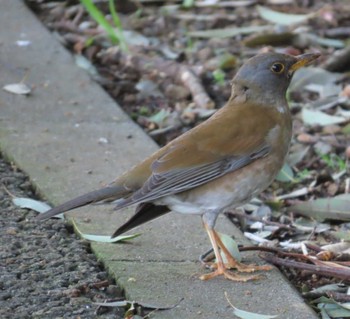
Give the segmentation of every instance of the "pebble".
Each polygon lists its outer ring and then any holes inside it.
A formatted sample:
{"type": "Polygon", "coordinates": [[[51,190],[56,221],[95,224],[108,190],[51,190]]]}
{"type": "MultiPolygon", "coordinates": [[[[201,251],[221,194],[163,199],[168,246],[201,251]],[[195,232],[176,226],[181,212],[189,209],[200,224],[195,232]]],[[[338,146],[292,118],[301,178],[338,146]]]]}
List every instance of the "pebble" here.
{"type": "Polygon", "coordinates": [[[317,142],[318,140],[317,136],[308,134],[306,133],[302,133],[297,136],[298,143],[299,142],[305,144],[312,144],[317,142]]]}

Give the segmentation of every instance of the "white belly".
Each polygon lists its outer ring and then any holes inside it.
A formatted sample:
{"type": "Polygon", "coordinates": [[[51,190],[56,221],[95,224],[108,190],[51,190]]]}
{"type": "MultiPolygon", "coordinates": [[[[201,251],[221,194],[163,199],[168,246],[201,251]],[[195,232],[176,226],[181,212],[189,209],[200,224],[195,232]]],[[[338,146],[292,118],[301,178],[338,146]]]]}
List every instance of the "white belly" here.
{"type": "MultiPolygon", "coordinates": [[[[165,205],[175,212],[187,214],[202,214],[209,211],[222,211],[228,208],[234,208],[242,205],[248,202],[268,187],[274,177],[269,174],[263,169],[265,160],[263,159],[261,163],[255,163],[242,169],[238,172],[233,172],[211,182],[191,190],[181,193],[165,197],[157,200],[155,204],[165,205]]],[[[278,165],[276,165],[276,172],[280,171],[278,165]]]]}

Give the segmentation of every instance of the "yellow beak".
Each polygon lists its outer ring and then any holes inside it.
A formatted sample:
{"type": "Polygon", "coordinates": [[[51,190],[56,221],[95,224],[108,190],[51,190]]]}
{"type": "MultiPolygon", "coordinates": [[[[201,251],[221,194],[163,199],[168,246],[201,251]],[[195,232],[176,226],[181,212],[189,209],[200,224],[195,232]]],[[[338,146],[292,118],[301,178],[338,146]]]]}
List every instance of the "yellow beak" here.
{"type": "Polygon", "coordinates": [[[308,54],[303,54],[296,57],[297,61],[297,62],[292,65],[289,70],[292,72],[293,72],[306,65],[317,59],[322,54],[318,53],[306,53],[308,54]]]}

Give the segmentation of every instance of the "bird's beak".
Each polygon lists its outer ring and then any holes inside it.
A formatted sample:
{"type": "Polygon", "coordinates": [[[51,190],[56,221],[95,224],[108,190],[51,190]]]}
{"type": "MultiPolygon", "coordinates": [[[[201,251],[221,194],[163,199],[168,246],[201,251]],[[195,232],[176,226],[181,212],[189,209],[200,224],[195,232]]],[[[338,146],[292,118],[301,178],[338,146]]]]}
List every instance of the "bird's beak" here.
{"type": "Polygon", "coordinates": [[[296,62],[289,68],[289,71],[292,73],[302,67],[309,64],[310,63],[318,58],[321,54],[319,53],[309,53],[301,55],[294,57],[296,58],[296,62]]]}

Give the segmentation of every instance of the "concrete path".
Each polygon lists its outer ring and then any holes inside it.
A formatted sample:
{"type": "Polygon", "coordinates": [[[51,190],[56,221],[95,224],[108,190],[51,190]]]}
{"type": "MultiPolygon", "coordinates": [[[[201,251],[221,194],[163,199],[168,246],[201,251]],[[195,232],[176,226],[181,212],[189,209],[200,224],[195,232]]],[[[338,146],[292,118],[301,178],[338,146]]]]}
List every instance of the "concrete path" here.
{"type": "MultiPolygon", "coordinates": [[[[12,83],[18,83],[26,76],[25,83],[34,88],[32,94],[27,97],[0,91],[0,148],[7,158],[13,161],[30,176],[33,183],[48,201],[55,204],[111,181],[126,169],[157,148],[155,144],[138,126],[134,124],[105,92],[89,78],[88,74],[76,66],[72,57],[34,16],[20,0],[0,0],[0,28],[1,32],[0,59],[0,87],[12,83]],[[16,40],[29,40],[31,44],[25,47],[16,46],[16,40]],[[99,143],[100,138],[108,139],[108,144],[99,143]]],[[[175,309],[154,313],[153,318],[235,318],[224,296],[225,291],[236,307],[250,311],[268,314],[278,314],[280,318],[312,319],[317,317],[280,273],[276,270],[267,273],[263,279],[255,282],[235,283],[220,278],[205,282],[198,280],[198,274],[204,271],[197,261],[198,256],[211,247],[198,217],[170,214],[140,228],[143,235],[127,244],[92,244],[93,249],[110,272],[125,289],[127,298],[163,306],[173,304],[184,298],[175,309]]],[[[132,208],[115,214],[110,207],[89,207],[73,213],[80,229],[85,232],[108,235],[132,214],[132,208]]],[[[231,225],[225,224],[225,218],[220,218],[218,230],[234,235],[243,242],[242,234],[231,225]]],[[[245,260],[249,262],[260,262],[253,255],[246,255],[245,260]]]]}

